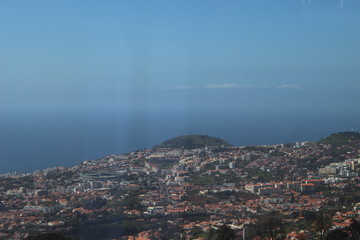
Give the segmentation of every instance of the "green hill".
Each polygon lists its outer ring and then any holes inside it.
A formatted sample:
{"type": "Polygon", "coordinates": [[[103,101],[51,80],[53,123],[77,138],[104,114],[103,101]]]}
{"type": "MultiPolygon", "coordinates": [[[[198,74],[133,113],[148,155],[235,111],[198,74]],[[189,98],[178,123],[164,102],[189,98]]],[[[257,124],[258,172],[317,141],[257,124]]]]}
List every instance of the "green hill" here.
{"type": "Polygon", "coordinates": [[[183,148],[187,149],[202,148],[206,146],[232,146],[221,138],[206,136],[208,135],[183,135],[185,136],[181,136],[170,139],[165,141],[156,147],[171,148],[183,148]]]}
{"type": "Polygon", "coordinates": [[[319,141],[319,143],[324,144],[330,144],[334,146],[348,145],[358,141],[360,141],[360,133],[356,132],[339,132],[341,133],[336,133],[332,134],[328,137],[319,141]]]}

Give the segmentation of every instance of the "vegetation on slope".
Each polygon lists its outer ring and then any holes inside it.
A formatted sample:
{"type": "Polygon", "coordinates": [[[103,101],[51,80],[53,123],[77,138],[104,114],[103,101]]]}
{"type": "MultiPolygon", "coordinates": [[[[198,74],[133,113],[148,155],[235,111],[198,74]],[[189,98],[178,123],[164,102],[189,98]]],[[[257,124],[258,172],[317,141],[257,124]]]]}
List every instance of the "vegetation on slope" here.
{"type": "Polygon", "coordinates": [[[319,143],[324,144],[330,144],[334,146],[349,145],[355,142],[356,142],[360,141],[360,133],[356,132],[338,132],[340,133],[336,133],[332,134],[328,137],[319,141],[319,143]]]}
{"type": "Polygon", "coordinates": [[[230,146],[230,144],[220,138],[207,136],[208,135],[183,135],[185,136],[181,136],[170,139],[155,147],[174,148],[182,148],[189,149],[202,148],[206,146],[230,146]]]}

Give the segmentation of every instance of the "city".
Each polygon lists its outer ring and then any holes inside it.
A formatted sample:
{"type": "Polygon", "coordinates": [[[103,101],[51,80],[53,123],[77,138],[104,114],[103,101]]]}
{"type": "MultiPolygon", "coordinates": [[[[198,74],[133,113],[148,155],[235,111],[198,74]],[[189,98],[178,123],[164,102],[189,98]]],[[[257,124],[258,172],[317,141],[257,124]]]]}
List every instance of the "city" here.
{"type": "Polygon", "coordinates": [[[238,239],[315,239],[340,229],[346,234],[350,234],[349,227],[360,214],[360,196],[357,192],[360,188],[360,134],[352,132],[346,132],[332,135],[318,142],[300,142],[289,144],[238,147],[230,146],[206,146],[202,148],[167,148],[157,147],[137,151],[122,155],[113,155],[91,161],[86,161],[72,167],[56,167],[37,171],[27,174],[2,174],[0,180],[1,207],[0,224],[0,238],[5,239],[24,239],[30,235],[48,232],[58,232],[76,239],[211,239],[210,235],[225,226],[229,227],[238,239]],[[320,217],[325,223],[321,232],[314,225],[320,217]],[[277,227],[267,228],[258,226],[266,226],[270,220],[277,223],[277,227]]]}

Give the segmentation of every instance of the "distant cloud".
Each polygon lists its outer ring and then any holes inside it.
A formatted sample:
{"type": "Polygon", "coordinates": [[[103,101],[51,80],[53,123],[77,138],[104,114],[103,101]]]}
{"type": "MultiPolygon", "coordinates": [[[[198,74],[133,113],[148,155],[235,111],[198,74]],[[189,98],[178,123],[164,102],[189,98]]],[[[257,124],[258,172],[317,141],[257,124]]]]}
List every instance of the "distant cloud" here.
{"type": "Polygon", "coordinates": [[[292,85],[284,84],[282,85],[277,86],[274,88],[279,89],[300,89],[303,87],[299,85],[292,85]]]}
{"type": "Polygon", "coordinates": [[[168,87],[163,89],[168,90],[184,90],[193,89],[197,89],[200,87],[192,86],[176,86],[174,87],[168,87]]]}
{"type": "MultiPolygon", "coordinates": [[[[314,0],[301,0],[301,5],[308,5],[308,6],[312,5],[313,1],[314,0]]],[[[345,0],[337,0],[339,1],[339,5],[340,9],[343,9],[344,8],[345,0]]]]}
{"type": "Polygon", "coordinates": [[[270,87],[271,86],[255,85],[242,85],[234,83],[224,83],[222,84],[209,84],[205,86],[199,86],[201,87],[195,86],[182,86],[168,87],[164,89],[167,90],[182,90],[201,89],[251,89],[249,88],[255,89],[253,88],[262,89],[291,89],[295,90],[298,89],[302,89],[302,86],[298,85],[294,85],[284,84],[276,86],[270,87]]]}
{"type": "Polygon", "coordinates": [[[234,83],[224,83],[222,84],[209,84],[205,86],[199,86],[201,87],[195,86],[182,86],[168,87],[164,89],[166,90],[180,90],[199,89],[226,89],[245,88],[266,88],[264,87],[253,85],[242,85],[234,83]]]}
{"type": "Polygon", "coordinates": [[[233,83],[226,83],[222,84],[209,84],[205,86],[205,88],[210,89],[222,89],[239,88],[257,88],[257,86],[251,85],[241,85],[233,83]]]}

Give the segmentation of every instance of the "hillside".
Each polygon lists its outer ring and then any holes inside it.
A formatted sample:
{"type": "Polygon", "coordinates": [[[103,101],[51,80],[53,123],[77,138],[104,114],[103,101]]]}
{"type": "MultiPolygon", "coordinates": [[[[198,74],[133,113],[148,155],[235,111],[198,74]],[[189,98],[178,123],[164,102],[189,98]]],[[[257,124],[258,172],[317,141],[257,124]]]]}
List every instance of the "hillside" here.
{"type": "Polygon", "coordinates": [[[332,134],[328,137],[319,141],[319,143],[324,144],[330,144],[334,146],[349,145],[354,143],[360,141],[360,133],[356,132],[338,132],[340,133],[336,133],[332,134]]]}
{"type": "Polygon", "coordinates": [[[202,148],[206,146],[229,146],[231,145],[224,140],[220,138],[207,136],[208,135],[183,135],[185,136],[181,136],[170,139],[165,141],[156,147],[173,148],[183,148],[187,149],[202,148]]]}

